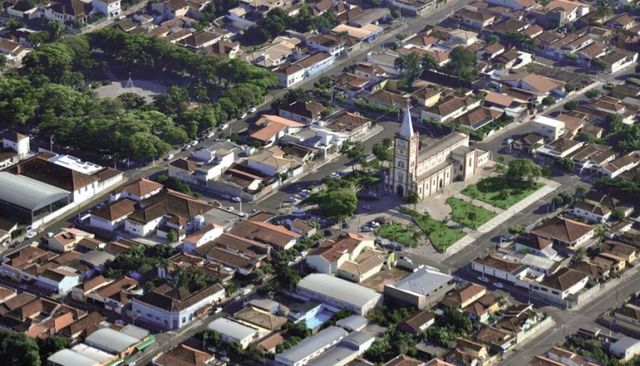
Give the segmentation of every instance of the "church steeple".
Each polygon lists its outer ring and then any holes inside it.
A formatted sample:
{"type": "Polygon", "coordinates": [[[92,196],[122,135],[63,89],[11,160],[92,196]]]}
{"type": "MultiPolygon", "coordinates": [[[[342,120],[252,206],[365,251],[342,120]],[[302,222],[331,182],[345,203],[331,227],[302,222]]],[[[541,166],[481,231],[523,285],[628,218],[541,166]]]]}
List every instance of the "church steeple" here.
{"type": "Polygon", "coordinates": [[[399,133],[400,136],[407,139],[413,137],[414,133],[412,122],[410,107],[410,103],[408,100],[406,109],[404,113],[402,124],[399,133]]]}

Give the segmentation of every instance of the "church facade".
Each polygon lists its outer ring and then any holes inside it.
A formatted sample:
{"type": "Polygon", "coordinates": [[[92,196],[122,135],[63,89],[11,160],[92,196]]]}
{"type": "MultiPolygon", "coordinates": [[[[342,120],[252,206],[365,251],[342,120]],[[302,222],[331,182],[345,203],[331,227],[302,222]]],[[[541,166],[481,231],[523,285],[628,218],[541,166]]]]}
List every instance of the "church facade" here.
{"type": "Polygon", "coordinates": [[[453,182],[457,180],[464,181],[473,176],[482,165],[489,161],[490,157],[489,153],[469,147],[469,136],[461,133],[455,132],[448,135],[429,146],[421,146],[420,135],[413,129],[412,118],[408,107],[404,114],[401,127],[394,140],[393,166],[388,170],[385,176],[385,187],[387,191],[394,192],[401,196],[405,197],[416,193],[420,200],[442,191],[453,182]]]}

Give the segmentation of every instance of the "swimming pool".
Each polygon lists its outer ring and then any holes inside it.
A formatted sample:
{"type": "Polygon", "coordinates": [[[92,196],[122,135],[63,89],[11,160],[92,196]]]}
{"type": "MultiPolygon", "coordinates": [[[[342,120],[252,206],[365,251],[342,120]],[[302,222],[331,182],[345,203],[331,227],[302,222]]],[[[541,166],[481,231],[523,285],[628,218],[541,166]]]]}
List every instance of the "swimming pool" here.
{"type": "Polygon", "coordinates": [[[334,314],[334,313],[322,307],[321,309],[311,316],[306,318],[305,324],[308,329],[314,329],[320,326],[330,319],[334,314]]]}

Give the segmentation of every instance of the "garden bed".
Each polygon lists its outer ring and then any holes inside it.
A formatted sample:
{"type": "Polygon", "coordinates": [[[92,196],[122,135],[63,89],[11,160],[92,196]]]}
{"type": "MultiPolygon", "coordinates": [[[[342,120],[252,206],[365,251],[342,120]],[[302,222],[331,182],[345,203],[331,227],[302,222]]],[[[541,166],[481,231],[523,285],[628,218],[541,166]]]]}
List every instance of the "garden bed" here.
{"type": "Polygon", "coordinates": [[[509,179],[505,177],[490,177],[482,180],[476,184],[469,186],[462,191],[463,194],[472,198],[477,199],[503,209],[507,209],[544,186],[542,183],[527,183],[509,179]]]}
{"type": "Polygon", "coordinates": [[[465,233],[459,229],[451,227],[440,221],[434,219],[428,216],[409,209],[404,208],[404,212],[412,216],[416,224],[427,236],[435,248],[440,252],[444,252],[453,244],[465,236],[465,233]]]}
{"type": "Polygon", "coordinates": [[[490,220],[497,214],[485,208],[474,205],[458,198],[451,197],[446,200],[452,210],[451,219],[456,222],[471,228],[476,229],[490,220]]]}
{"type": "Polygon", "coordinates": [[[416,247],[418,243],[418,240],[415,232],[400,224],[396,223],[389,223],[383,225],[379,227],[377,231],[377,235],[389,240],[394,241],[400,244],[412,247],[416,247]]]}

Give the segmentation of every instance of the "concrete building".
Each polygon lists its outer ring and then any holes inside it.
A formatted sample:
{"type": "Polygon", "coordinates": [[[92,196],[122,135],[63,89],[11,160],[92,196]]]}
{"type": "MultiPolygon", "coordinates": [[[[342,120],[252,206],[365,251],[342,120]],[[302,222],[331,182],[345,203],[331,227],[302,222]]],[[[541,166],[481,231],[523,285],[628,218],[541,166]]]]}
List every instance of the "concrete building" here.
{"type": "Polygon", "coordinates": [[[561,121],[551,118],[544,116],[537,116],[533,122],[532,128],[532,132],[536,134],[544,137],[546,142],[552,142],[556,140],[565,134],[565,123],[561,121]]]}
{"type": "Polygon", "coordinates": [[[335,345],[347,336],[348,332],[341,328],[334,326],[330,326],[314,335],[303,340],[295,346],[281,353],[276,354],[275,361],[276,365],[291,366],[302,366],[310,363],[310,361],[319,356],[331,347],[335,345]]]}
{"type": "Polygon", "coordinates": [[[389,297],[401,302],[423,309],[438,302],[451,290],[455,288],[455,282],[452,276],[440,272],[434,268],[426,266],[421,266],[412,273],[407,276],[394,285],[387,284],[383,287],[385,296],[389,297]]]}
{"type": "Polygon", "coordinates": [[[248,346],[258,337],[258,330],[235,321],[225,318],[218,318],[208,324],[208,329],[216,331],[220,334],[223,342],[228,343],[238,342],[244,350],[248,346]]]}
{"type": "Polygon", "coordinates": [[[315,273],[305,277],[297,284],[297,293],[309,299],[324,303],[324,304],[337,309],[347,309],[359,315],[364,315],[382,301],[382,295],[368,288],[322,273],[315,273]]]}

